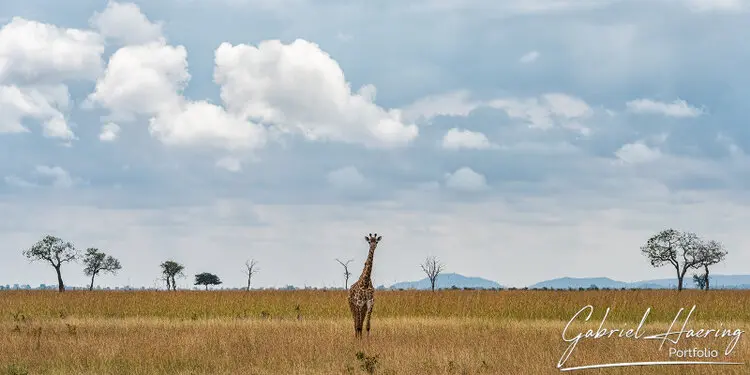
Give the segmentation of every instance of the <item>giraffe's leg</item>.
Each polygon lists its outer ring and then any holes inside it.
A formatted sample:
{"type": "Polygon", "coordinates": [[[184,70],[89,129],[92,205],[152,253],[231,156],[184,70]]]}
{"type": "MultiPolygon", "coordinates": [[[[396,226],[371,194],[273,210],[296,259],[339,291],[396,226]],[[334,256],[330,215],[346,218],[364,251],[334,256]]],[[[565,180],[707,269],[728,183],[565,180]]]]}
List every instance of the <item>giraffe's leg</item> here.
{"type": "Polygon", "coordinates": [[[366,321],[366,326],[367,336],[369,337],[370,330],[371,324],[370,325],[372,311],[374,303],[369,303],[367,304],[366,321]]]}
{"type": "Polygon", "coordinates": [[[356,332],[357,330],[357,336],[361,338],[362,337],[363,325],[365,317],[366,311],[365,307],[363,307],[365,306],[359,307],[358,312],[357,321],[356,326],[357,324],[356,332]]]}
{"type": "Polygon", "coordinates": [[[358,311],[355,305],[354,304],[350,304],[350,308],[352,315],[354,327],[355,335],[355,337],[357,337],[359,333],[358,328],[358,324],[359,320],[358,311]]]}

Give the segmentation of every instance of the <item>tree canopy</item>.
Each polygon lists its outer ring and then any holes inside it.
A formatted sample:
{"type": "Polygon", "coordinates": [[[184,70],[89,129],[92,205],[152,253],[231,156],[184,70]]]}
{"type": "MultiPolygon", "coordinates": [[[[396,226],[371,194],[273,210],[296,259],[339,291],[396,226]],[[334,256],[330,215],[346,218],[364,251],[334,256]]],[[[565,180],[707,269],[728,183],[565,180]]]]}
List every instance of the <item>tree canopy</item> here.
{"type": "Polygon", "coordinates": [[[83,262],[85,266],[84,271],[85,275],[91,276],[91,282],[89,290],[93,290],[94,278],[102,272],[111,273],[113,274],[122,268],[120,262],[115,258],[102,252],[96,248],[88,248],[84,257],[83,262]]]}
{"type": "Polygon", "coordinates": [[[61,266],[63,263],[75,261],[79,255],[75,247],[72,243],[64,241],[60,238],[50,235],[46,235],[29,249],[23,251],[24,256],[33,261],[43,261],[49,263],[56,270],[58,281],[58,291],[63,292],[65,288],[61,273],[61,266]]]}
{"type": "Polygon", "coordinates": [[[203,272],[205,273],[195,274],[195,285],[204,285],[207,290],[209,285],[218,285],[223,283],[218,276],[214,274],[203,272]]]}

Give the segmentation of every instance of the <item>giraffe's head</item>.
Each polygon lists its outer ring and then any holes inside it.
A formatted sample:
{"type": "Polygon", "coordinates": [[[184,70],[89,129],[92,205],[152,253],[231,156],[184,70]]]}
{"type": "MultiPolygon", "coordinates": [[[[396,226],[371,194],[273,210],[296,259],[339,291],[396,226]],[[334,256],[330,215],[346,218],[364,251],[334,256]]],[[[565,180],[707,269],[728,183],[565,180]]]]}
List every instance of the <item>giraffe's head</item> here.
{"type": "Polygon", "coordinates": [[[382,237],[383,236],[378,236],[377,233],[373,234],[371,233],[367,236],[365,236],[365,239],[367,243],[371,245],[369,246],[377,246],[377,244],[381,241],[382,237]]]}

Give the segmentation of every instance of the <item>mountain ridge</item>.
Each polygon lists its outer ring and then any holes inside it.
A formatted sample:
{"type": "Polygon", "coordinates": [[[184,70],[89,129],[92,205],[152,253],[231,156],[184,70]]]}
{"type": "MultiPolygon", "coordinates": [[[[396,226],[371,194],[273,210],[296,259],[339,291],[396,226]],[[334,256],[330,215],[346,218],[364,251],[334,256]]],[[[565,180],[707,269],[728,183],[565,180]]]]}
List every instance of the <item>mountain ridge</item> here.
{"type": "MultiPolygon", "coordinates": [[[[642,289],[675,289],[677,284],[676,278],[653,279],[628,282],[601,276],[602,277],[563,277],[541,281],[528,286],[529,289],[571,289],[588,288],[595,286],[600,289],[606,288],[611,289],[631,289],[635,288],[642,289]]],[[[436,289],[448,289],[454,287],[458,288],[489,289],[506,288],[498,282],[480,277],[467,276],[456,273],[439,274],[436,284],[436,289]]],[[[750,275],[735,274],[731,275],[724,275],[719,274],[710,276],[710,285],[712,289],[750,289],[750,275]]],[[[391,285],[388,289],[414,289],[421,290],[430,289],[430,283],[428,277],[419,280],[398,282],[391,285]]],[[[685,277],[683,288],[696,289],[691,277],[685,277]]]]}

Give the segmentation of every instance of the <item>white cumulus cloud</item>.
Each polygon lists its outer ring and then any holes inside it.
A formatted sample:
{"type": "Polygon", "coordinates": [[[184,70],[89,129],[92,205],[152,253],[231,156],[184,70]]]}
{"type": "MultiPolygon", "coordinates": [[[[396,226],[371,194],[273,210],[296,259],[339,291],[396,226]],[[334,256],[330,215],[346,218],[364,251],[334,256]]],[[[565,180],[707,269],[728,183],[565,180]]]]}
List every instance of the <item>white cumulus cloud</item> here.
{"type": "Polygon", "coordinates": [[[41,122],[44,136],[69,140],[76,138],[67,121],[65,113],[68,109],[69,99],[68,89],[64,82],[77,79],[92,80],[100,74],[102,67],[101,55],[104,51],[103,39],[95,32],[61,27],[29,20],[19,17],[15,17],[0,29],[0,132],[20,132],[29,131],[22,124],[23,119],[32,119],[41,122]]]}
{"type": "Polygon", "coordinates": [[[70,188],[82,182],[80,179],[72,177],[68,171],[58,166],[37,165],[32,172],[32,175],[37,182],[28,181],[27,179],[13,175],[4,177],[4,180],[7,185],[18,187],[27,188],[31,187],[50,186],[57,188],[70,188]]]}
{"type": "Polygon", "coordinates": [[[94,79],[101,71],[102,64],[101,56],[104,51],[104,44],[100,35],[92,31],[63,28],[53,25],[28,20],[15,16],[11,21],[0,29],[0,82],[31,83],[58,83],[70,79],[94,79]]]}
{"type": "Polygon", "coordinates": [[[475,171],[468,167],[462,167],[455,171],[456,172],[446,174],[445,179],[445,186],[450,189],[458,191],[469,192],[476,192],[488,189],[488,187],[485,176],[475,171]]]}
{"type": "Polygon", "coordinates": [[[460,90],[444,94],[430,96],[420,99],[406,107],[402,111],[405,118],[413,121],[421,118],[428,119],[438,116],[467,116],[475,109],[483,104],[479,101],[471,100],[469,91],[465,90],[460,90]]]}
{"type": "Polygon", "coordinates": [[[150,42],[163,40],[162,27],[161,23],[153,23],[141,12],[139,7],[132,3],[121,3],[109,1],[104,11],[95,13],[89,21],[90,25],[97,30],[99,34],[107,38],[113,39],[123,44],[144,44],[150,42]]]}
{"type": "Polygon", "coordinates": [[[180,93],[190,78],[187,68],[187,50],[182,46],[171,46],[162,41],[142,45],[128,46],[118,49],[110,58],[104,75],[98,79],[94,92],[88,96],[88,101],[106,108],[112,111],[113,117],[120,119],[130,118],[137,114],[152,115],[171,110],[179,106],[181,99],[180,93]]]}
{"type": "Polygon", "coordinates": [[[659,159],[662,155],[658,149],[651,148],[642,142],[636,142],[623,145],[622,147],[615,152],[615,156],[622,162],[629,164],[637,164],[650,162],[659,159]]]}
{"type": "Polygon", "coordinates": [[[583,99],[560,93],[550,93],[542,95],[540,98],[532,98],[520,99],[516,98],[498,99],[490,101],[488,106],[504,110],[509,117],[526,120],[530,126],[543,129],[550,128],[558,124],[565,126],[576,121],[590,117],[593,113],[592,109],[583,99]]]}
{"type": "Polygon", "coordinates": [[[116,140],[119,135],[121,128],[115,123],[110,122],[103,125],[99,135],[99,139],[104,142],[110,142],[116,140]]]}
{"type": "Polygon", "coordinates": [[[464,129],[452,128],[446,132],[442,140],[442,147],[446,149],[456,150],[461,149],[487,149],[493,147],[485,134],[464,129]]]}
{"type": "Polygon", "coordinates": [[[69,140],[75,138],[74,134],[68,125],[63,111],[67,110],[69,99],[67,87],[63,85],[35,86],[30,87],[11,85],[6,86],[0,85],[0,133],[12,133],[27,132],[28,130],[21,122],[25,119],[34,119],[40,121],[43,129],[43,134],[48,137],[69,140]]]}
{"type": "Polygon", "coordinates": [[[670,103],[651,100],[652,99],[635,99],[626,103],[627,110],[634,113],[647,114],[659,114],[670,117],[676,117],[680,118],[695,117],[702,115],[704,110],[692,106],[684,100],[678,99],[670,103]]]}
{"type": "Polygon", "coordinates": [[[310,140],[324,139],[363,144],[370,146],[401,146],[409,143],[419,134],[416,125],[403,122],[400,111],[381,108],[371,101],[372,87],[360,93],[353,93],[338,63],[314,43],[299,39],[289,44],[285,44],[277,40],[262,41],[258,46],[221,44],[216,51],[216,62],[215,81],[221,85],[221,97],[229,111],[244,118],[259,119],[285,132],[300,134],[310,140]]]}

